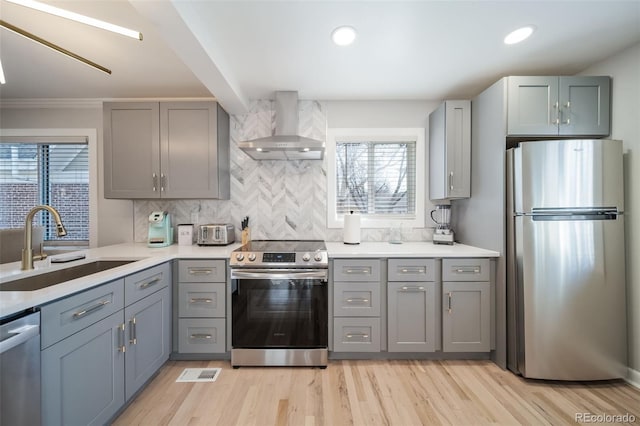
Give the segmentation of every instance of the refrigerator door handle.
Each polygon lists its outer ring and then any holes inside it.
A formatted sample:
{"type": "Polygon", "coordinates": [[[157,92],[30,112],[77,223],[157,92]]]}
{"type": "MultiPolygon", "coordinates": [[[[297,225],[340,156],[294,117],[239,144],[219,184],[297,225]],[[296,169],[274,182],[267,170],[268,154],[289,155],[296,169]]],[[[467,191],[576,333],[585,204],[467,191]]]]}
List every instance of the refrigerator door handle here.
{"type": "Polygon", "coordinates": [[[565,221],[588,220],[616,220],[618,216],[624,214],[615,208],[577,208],[571,209],[561,208],[557,209],[549,208],[533,208],[530,213],[517,213],[516,216],[530,216],[535,221],[565,221]]]}

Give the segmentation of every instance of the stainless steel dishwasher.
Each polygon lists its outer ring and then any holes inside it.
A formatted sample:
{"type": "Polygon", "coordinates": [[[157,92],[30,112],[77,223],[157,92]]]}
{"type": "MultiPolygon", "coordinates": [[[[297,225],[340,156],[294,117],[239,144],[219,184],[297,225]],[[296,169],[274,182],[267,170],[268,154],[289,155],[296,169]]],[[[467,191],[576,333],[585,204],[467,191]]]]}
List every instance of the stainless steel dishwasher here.
{"type": "Polygon", "coordinates": [[[7,318],[0,321],[0,425],[39,425],[41,421],[40,368],[40,313],[29,310],[7,318]]]}

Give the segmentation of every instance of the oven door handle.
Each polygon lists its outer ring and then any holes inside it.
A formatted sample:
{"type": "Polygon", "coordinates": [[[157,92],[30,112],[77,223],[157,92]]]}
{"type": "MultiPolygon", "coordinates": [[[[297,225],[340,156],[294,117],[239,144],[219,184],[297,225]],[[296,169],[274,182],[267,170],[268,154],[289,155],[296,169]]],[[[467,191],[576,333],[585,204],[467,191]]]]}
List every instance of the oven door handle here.
{"type": "Polygon", "coordinates": [[[327,269],[311,270],[292,270],[288,269],[282,270],[272,270],[257,269],[253,270],[231,270],[231,279],[318,279],[327,280],[327,269]]]}

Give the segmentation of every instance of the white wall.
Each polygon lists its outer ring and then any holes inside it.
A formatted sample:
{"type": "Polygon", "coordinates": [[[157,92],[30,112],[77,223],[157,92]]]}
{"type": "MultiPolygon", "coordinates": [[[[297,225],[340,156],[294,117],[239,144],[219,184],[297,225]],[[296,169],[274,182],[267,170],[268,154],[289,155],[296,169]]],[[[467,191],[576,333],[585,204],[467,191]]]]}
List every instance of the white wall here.
{"type": "Polygon", "coordinates": [[[96,129],[98,144],[97,150],[98,178],[98,213],[97,224],[91,226],[97,226],[97,241],[91,243],[96,246],[101,246],[125,242],[133,241],[133,203],[128,200],[110,200],[104,199],[103,158],[103,143],[102,106],[100,102],[91,102],[86,105],[82,102],[48,102],[27,101],[10,106],[3,106],[0,110],[0,128],[13,129],[91,128],[96,129]]]}
{"type": "Polygon", "coordinates": [[[586,75],[608,75],[612,77],[612,127],[611,138],[622,139],[624,148],[625,184],[625,231],[628,310],[629,366],[633,370],[631,379],[640,386],[640,309],[640,256],[640,42],[634,46],[588,68],[579,74],[586,75]]]}

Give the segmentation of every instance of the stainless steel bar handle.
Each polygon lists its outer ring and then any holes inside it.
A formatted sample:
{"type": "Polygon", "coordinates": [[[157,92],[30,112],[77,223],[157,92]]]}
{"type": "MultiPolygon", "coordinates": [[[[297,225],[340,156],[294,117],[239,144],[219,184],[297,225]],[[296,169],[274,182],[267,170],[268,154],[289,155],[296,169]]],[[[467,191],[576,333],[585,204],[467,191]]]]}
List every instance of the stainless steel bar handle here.
{"type": "Polygon", "coordinates": [[[135,345],[137,344],[137,336],[136,323],[136,319],[134,316],[129,322],[130,334],[130,338],[129,343],[135,345]]]}
{"type": "Polygon", "coordinates": [[[365,333],[349,333],[351,334],[347,334],[346,336],[348,339],[357,338],[365,339],[369,338],[369,335],[365,333]]]}
{"type": "Polygon", "coordinates": [[[157,190],[157,175],[156,173],[152,173],[152,180],[153,192],[156,192],[157,190]]]}
{"type": "Polygon", "coordinates": [[[452,294],[450,291],[448,294],[448,313],[450,314],[452,311],[452,294]]]}
{"type": "Polygon", "coordinates": [[[327,280],[327,269],[320,269],[318,270],[283,270],[276,272],[273,270],[231,270],[231,278],[234,279],[250,278],[257,279],[316,279],[327,280]]]}
{"type": "Polygon", "coordinates": [[[102,308],[106,305],[112,302],[109,301],[111,300],[104,300],[91,307],[81,311],[75,312],[73,315],[73,319],[79,319],[97,310],[102,308]]]}
{"type": "Polygon", "coordinates": [[[209,298],[191,298],[190,301],[190,303],[212,303],[213,301],[213,299],[209,298]]]}
{"type": "Polygon", "coordinates": [[[480,273],[480,268],[478,267],[473,267],[471,268],[459,268],[455,269],[456,274],[457,273],[461,273],[465,274],[470,273],[480,273]]]}
{"type": "Polygon", "coordinates": [[[139,285],[139,289],[145,289],[151,286],[157,284],[160,280],[161,282],[162,277],[163,276],[159,275],[150,280],[143,283],[139,285]]]}
{"type": "Polygon", "coordinates": [[[187,272],[191,275],[209,275],[213,273],[213,270],[211,269],[198,269],[190,268],[187,272]]]}
{"type": "Polygon", "coordinates": [[[165,191],[166,181],[167,179],[165,174],[161,172],[160,179],[161,192],[163,192],[165,191]]]}
{"type": "Polygon", "coordinates": [[[346,301],[349,303],[368,303],[369,301],[369,299],[365,298],[348,298],[346,301]]]}
{"type": "Polygon", "coordinates": [[[195,339],[211,339],[213,335],[209,334],[201,333],[195,333],[197,334],[192,334],[191,333],[190,338],[195,339]]]}
{"type": "Polygon", "coordinates": [[[453,190],[454,188],[454,183],[453,185],[454,178],[453,180],[454,174],[454,173],[452,170],[449,175],[449,184],[450,190],[453,190]]]}
{"type": "Polygon", "coordinates": [[[553,108],[555,111],[555,120],[552,120],[552,124],[557,125],[561,124],[560,123],[559,112],[559,102],[557,101],[553,104],[553,108]]]}
{"type": "Polygon", "coordinates": [[[345,273],[346,272],[348,274],[370,274],[371,272],[369,268],[362,268],[358,269],[346,269],[345,273]]]}
{"type": "Polygon", "coordinates": [[[126,352],[126,347],[124,343],[125,339],[125,323],[122,323],[122,324],[118,326],[118,351],[124,353],[126,352]]]}
{"type": "Polygon", "coordinates": [[[425,291],[425,287],[421,286],[403,286],[401,289],[404,291],[425,291]]]}
{"type": "Polygon", "coordinates": [[[15,329],[8,330],[8,334],[12,336],[0,341],[0,354],[4,353],[17,346],[25,342],[33,337],[38,336],[40,329],[38,325],[25,325],[15,329]]]}
{"type": "Polygon", "coordinates": [[[403,268],[402,270],[401,268],[401,273],[407,273],[418,274],[422,274],[426,272],[424,268],[403,268]]]}

